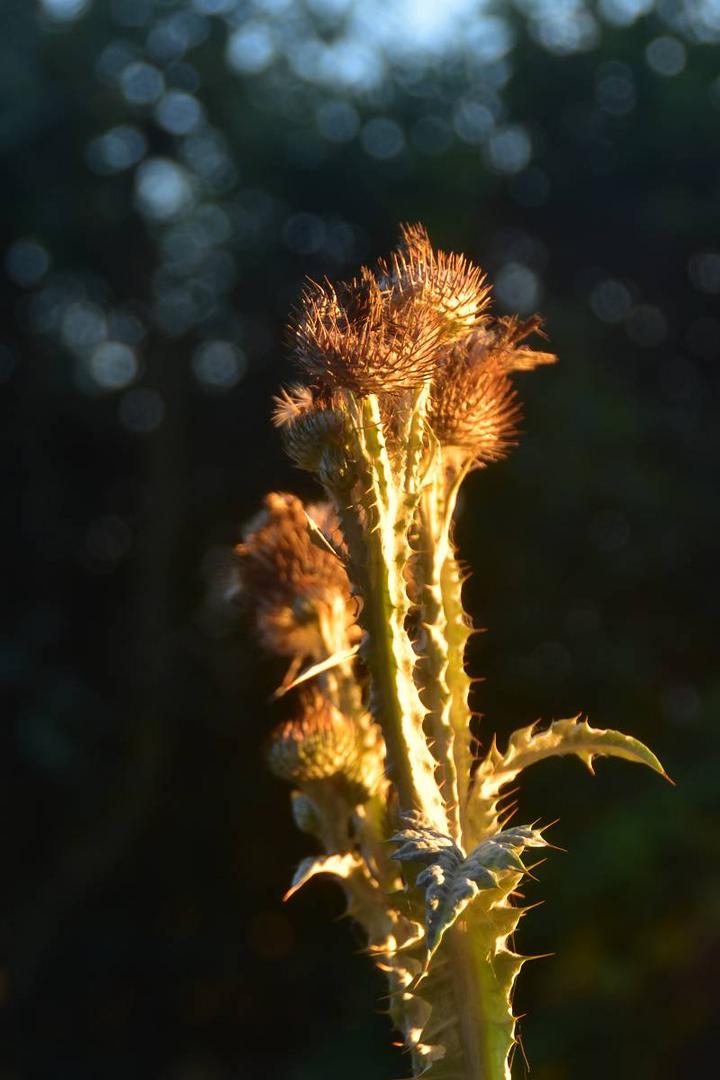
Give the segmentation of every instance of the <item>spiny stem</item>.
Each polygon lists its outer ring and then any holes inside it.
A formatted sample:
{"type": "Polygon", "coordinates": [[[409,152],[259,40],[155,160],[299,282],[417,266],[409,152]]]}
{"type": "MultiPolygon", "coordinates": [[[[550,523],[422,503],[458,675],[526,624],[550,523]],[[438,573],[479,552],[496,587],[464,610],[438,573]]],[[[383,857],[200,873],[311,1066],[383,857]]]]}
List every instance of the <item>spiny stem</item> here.
{"type": "Polygon", "coordinates": [[[462,832],[459,811],[460,798],[465,798],[468,778],[458,775],[455,759],[454,744],[455,735],[450,722],[451,694],[447,681],[448,663],[447,621],[445,615],[441,586],[441,570],[447,550],[446,537],[440,528],[438,480],[442,481],[441,465],[433,469],[421,499],[419,518],[418,559],[422,587],[421,614],[424,634],[423,655],[418,666],[428,713],[426,726],[441,777],[440,784],[447,810],[451,832],[458,845],[462,847],[462,832]]]}
{"type": "MultiPolygon", "coordinates": [[[[450,542],[440,570],[440,586],[445,617],[448,658],[446,679],[450,694],[449,721],[455,735],[453,746],[453,755],[459,782],[461,823],[465,831],[465,808],[467,803],[472,762],[469,702],[469,696],[472,683],[465,669],[465,651],[471,632],[461,600],[462,583],[458,564],[450,542]]],[[[466,847],[473,847],[481,838],[465,835],[466,847]]]]}
{"type": "MultiPolygon", "coordinates": [[[[469,693],[472,683],[465,669],[465,650],[471,631],[462,603],[462,581],[451,537],[453,517],[459,489],[466,472],[448,473],[442,450],[438,449],[432,480],[424,492],[421,511],[423,525],[422,548],[425,558],[425,622],[436,629],[429,633],[431,651],[444,650],[444,667],[438,671],[437,663],[441,658],[437,655],[435,672],[439,675],[439,687],[435,692],[444,722],[451,733],[446,739],[447,756],[456,777],[458,832],[462,836],[466,830],[465,811],[468,799],[473,758],[470,725],[469,693]]],[[[466,846],[473,846],[481,838],[465,836],[466,846]]]]}
{"type": "Polygon", "coordinates": [[[504,948],[498,952],[491,918],[480,917],[477,907],[467,912],[467,920],[461,920],[447,932],[455,1007],[457,1011],[465,1071],[463,1075],[471,1080],[511,1080],[509,1056],[513,1046],[515,1024],[510,1001],[516,970],[511,977],[502,969],[508,962],[519,967],[520,961],[504,948]]]}
{"type": "MultiPolygon", "coordinates": [[[[359,575],[363,604],[360,620],[368,636],[368,647],[365,651],[373,682],[373,707],[386,739],[389,771],[396,786],[401,809],[418,808],[442,829],[447,827],[441,795],[433,775],[433,760],[424,738],[422,727],[425,712],[413,679],[414,655],[405,628],[409,606],[403,572],[409,549],[406,528],[398,527],[403,515],[402,501],[385,443],[379,405],[376,397],[370,395],[356,407],[359,415],[356,427],[360,444],[358,457],[367,467],[367,493],[359,508],[365,516],[361,550],[355,549],[352,540],[358,533],[357,521],[347,531],[352,566],[359,575]]],[[[342,522],[357,517],[357,507],[342,507],[342,522]]]]}

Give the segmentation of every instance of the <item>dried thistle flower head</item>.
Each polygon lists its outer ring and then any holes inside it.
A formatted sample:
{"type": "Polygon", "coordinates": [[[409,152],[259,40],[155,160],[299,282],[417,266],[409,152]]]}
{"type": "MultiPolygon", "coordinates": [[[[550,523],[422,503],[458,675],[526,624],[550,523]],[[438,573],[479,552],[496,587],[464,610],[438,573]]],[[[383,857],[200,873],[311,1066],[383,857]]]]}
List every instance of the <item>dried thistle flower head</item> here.
{"type": "Polygon", "coordinates": [[[420,304],[406,305],[401,309],[367,268],[362,268],[358,278],[336,289],[327,281],[322,284],[310,282],[306,287],[290,327],[298,360],[310,377],[319,381],[321,385],[349,390],[361,396],[374,393],[395,394],[418,387],[432,376],[438,354],[444,342],[442,320],[431,306],[420,304]]]}
{"type": "Polygon", "coordinates": [[[366,745],[360,729],[315,688],[303,693],[300,698],[300,714],[280,725],[273,734],[268,754],[269,766],[277,776],[294,784],[303,785],[332,780],[339,791],[353,802],[364,802],[377,788],[383,776],[383,763],[376,744],[366,745]]]}
{"type": "Polygon", "coordinates": [[[464,451],[460,456],[482,464],[502,458],[513,443],[516,434],[520,411],[515,392],[505,374],[486,364],[484,356],[465,341],[452,348],[441,371],[432,386],[428,417],[431,428],[442,445],[464,451]]]}
{"type": "Polygon", "coordinates": [[[340,397],[336,394],[325,393],[307,386],[295,385],[283,390],[274,399],[273,423],[282,430],[284,446],[289,456],[298,467],[314,472],[330,472],[326,479],[329,487],[337,487],[347,475],[350,464],[347,449],[347,415],[340,397]]]}
{"type": "MultiPolygon", "coordinates": [[[[238,561],[243,592],[252,609],[263,644],[271,651],[281,655],[321,659],[354,641],[359,633],[355,625],[353,603],[346,571],[338,558],[312,541],[310,536],[305,508],[299,499],[290,494],[272,493],[266,496],[264,509],[246,527],[243,542],[234,550],[238,561]]],[[[340,538],[334,513],[327,503],[307,507],[307,512],[330,540],[340,544],[340,538]]]]}
{"type": "Polygon", "coordinates": [[[502,458],[515,440],[520,413],[519,405],[508,377],[511,372],[532,369],[543,364],[555,363],[556,356],[521,344],[533,333],[542,333],[542,319],[535,315],[523,322],[515,316],[501,317],[483,325],[449,350],[433,384],[429,414],[430,424],[441,443],[463,450],[479,464],[502,458]]]}
{"type": "Polygon", "coordinates": [[[381,280],[390,293],[396,306],[418,307],[436,312],[441,321],[445,337],[451,339],[468,333],[483,321],[490,297],[490,290],[483,272],[462,255],[433,250],[427,231],[422,225],[406,225],[401,227],[401,247],[387,262],[381,262],[381,280]]]}

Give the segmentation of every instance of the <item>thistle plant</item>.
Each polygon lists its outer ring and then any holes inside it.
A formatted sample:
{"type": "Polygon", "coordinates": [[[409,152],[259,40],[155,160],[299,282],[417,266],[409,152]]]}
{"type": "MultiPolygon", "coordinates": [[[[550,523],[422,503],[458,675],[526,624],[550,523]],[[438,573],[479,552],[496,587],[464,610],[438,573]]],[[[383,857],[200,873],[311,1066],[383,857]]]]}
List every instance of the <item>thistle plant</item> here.
{"type": "Polygon", "coordinates": [[[526,768],[552,755],[575,754],[592,770],[594,757],[613,754],[665,774],[653,753],[631,736],[593,727],[580,716],[518,729],[503,749],[477,726],[468,702],[471,683],[463,662],[472,627],[462,603],[463,577],[451,534],[459,490],[467,474],[502,458],[515,441],[520,409],[511,376],[555,361],[555,356],[526,343],[541,332],[541,320],[491,317],[489,287],[483,273],[461,256],[434,251],[423,227],[404,227],[397,251],[347,284],[309,283],[289,326],[292,346],[304,380],[276,398],[274,419],[294,464],[317,475],[327,500],[307,507],[291,494],[270,494],[236,550],[244,594],[264,647],[290,661],[278,695],[292,694],[295,711],[272,734],[267,760],[274,773],[292,785],[293,819],[320,850],[301,862],[287,896],[318,874],[333,875],[345,892],[348,911],[364,930],[369,955],[388,980],[388,1009],[408,1051],[412,1076],[440,1080],[499,1080],[510,1077],[515,1033],[512,998],[516,976],[527,959],[514,950],[513,935],[525,911],[518,888],[532,869],[530,851],[548,847],[544,826],[511,824],[515,780],[526,768]]]}

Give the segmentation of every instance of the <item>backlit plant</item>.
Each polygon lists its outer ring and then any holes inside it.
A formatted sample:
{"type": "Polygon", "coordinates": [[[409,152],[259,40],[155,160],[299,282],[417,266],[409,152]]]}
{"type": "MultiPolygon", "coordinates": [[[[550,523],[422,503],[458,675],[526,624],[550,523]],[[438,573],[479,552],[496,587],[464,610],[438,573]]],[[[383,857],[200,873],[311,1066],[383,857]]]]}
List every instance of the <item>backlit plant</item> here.
{"type": "Polygon", "coordinates": [[[363,927],[371,957],[387,978],[390,1014],[409,1052],[412,1074],[436,1080],[498,1080],[510,1077],[515,1031],[512,1003],[513,985],[525,960],[511,942],[524,911],[518,889],[528,870],[528,849],[547,847],[541,826],[513,824],[512,784],[526,767],[553,755],[576,754],[590,768],[598,755],[615,755],[664,773],[655,756],[640,742],[619,732],[593,728],[579,717],[519,729],[502,749],[472,726],[464,653],[472,627],[461,603],[463,576],[452,541],[453,514],[461,484],[469,472],[502,458],[515,440],[519,410],[511,375],[556,361],[554,356],[525,344],[541,328],[539,319],[493,318],[489,313],[490,291],[483,274],[461,256],[434,251],[423,228],[404,227],[399,250],[347,284],[309,283],[291,323],[292,346],[305,380],[277,397],[274,418],[293,462],[318,476],[328,501],[306,506],[291,494],[270,494],[236,550],[244,594],[264,646],[290,660],[280,693],[293,693],[297,712],[274,731],[268,754],[271,770],[292,784],[293,818],[321,850],[300,863],[288,895],[319,873],[335,875],[346,894],[349,912],[363,927]]]}

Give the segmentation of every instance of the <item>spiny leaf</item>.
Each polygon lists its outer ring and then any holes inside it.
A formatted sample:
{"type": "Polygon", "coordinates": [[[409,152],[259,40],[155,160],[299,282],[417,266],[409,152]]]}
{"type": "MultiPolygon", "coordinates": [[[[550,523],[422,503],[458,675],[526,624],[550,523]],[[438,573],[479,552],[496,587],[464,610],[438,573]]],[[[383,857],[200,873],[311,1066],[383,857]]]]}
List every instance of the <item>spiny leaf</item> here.
{"type": "Polygon", "coordinates": [[[351,873],[361,866],[361,861],[355,853],[346,853],[320,857],[307,857],[300,862],[291,883],[290,887],[282,898],[286,900],[296,893],[310,878],[322,873],[334,875],[342,879],[347,879],[351,873]]]}
{"type": "Polygon", "coordinates": [[[662,765],[651,751],[637,739],[614,730],[592,728],[586,719],[582,720],[579,716],[552,722],[546,729],[540,729],[537,723],[515,731],[510,737],[505,754],[499,752],[494,742],[476,774],[475,785],[480,799],[492,799],[526,767],[549,757],[576,753],[593,773],[592,763],[595,756],[613,756],[646,765],[667,779],[662,765]]]}
{"type": "Polygon", "coordinates": [[[425,890],[428,960],[437,948],[444,934],[481,890],[499,887],[499,875],[508,871],[521,874],[526,871],[519,856],[525,848],[547,846],[539,831],[529,826],[521,826],[504,830],[484,840],[467,856],[449,836],[436,830],[416,811],[401,816],[406,827],[392,837],[391,841],[401,845],[393,857],[398,860],[423,863],[425,867],[416,878],[416,884],[425,890]]]}

